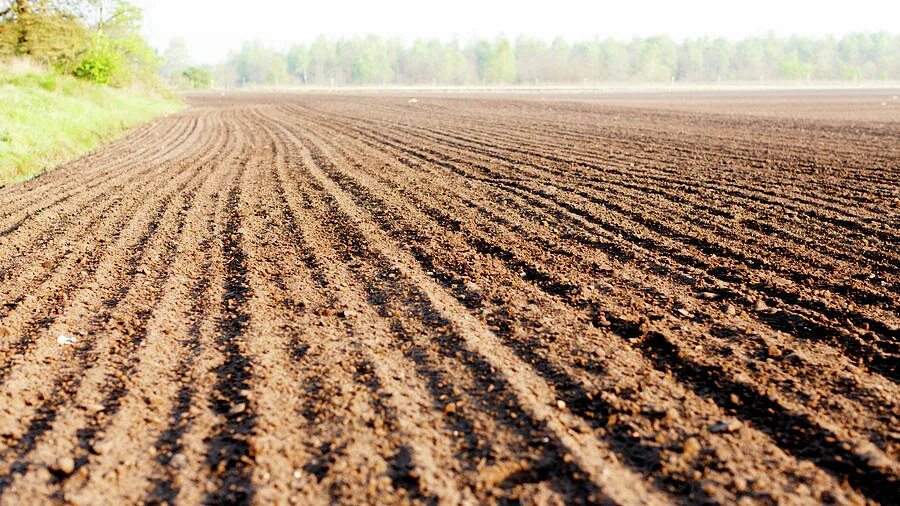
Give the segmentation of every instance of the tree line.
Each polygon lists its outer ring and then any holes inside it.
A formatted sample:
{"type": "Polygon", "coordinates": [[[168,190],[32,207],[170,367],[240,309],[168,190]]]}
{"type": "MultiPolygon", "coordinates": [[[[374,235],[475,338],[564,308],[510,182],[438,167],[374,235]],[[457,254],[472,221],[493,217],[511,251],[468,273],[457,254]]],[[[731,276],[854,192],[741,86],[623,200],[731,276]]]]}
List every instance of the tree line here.
{"type": "Polygon", "coordinates": [[[42,64],[62,74],[70,74],[83,79],[114,86],[127,86],[136,84],[155,86],[159,83],[159,70],[162,60],[140,34],[142,10],[124,0],[0,0],[0,59],[25,58],[42,64]]]}
{"type": "Polygon", "coordinates": [[[493,85],[622,82],[823,80],[900,80],[900,36],[884,33],[856,33],[837,38],[785,37],[770,35],[734,41],[722,38],[696,38],[678,42],[666,36],[647,37],[624,41],[609,38],[572,42],[559,38],[549,42],[533,38],[475,40],[462,45],[459,41],[421,40],[406,45],[399,40],[374,36],[338,39],[318,38],[310,44],[296,44],[283,51],[274,50],[257,41],[246,43],[222,64],[206,68],[218,85],[226,87],[256,85],[305,85],[328,86],[359,85],[493,85]]]}

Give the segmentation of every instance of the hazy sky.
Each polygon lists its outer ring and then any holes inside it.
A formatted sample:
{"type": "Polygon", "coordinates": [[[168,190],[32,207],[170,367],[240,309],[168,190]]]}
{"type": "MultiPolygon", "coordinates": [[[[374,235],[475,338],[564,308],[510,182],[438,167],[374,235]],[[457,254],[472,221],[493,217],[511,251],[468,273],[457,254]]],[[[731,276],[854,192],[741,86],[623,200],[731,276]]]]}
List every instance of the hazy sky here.
{"type": "Polygon", "coordinates": [[[738,2],[702,0],[624,0],[613,2],[565,0],[538,1],[444,0],[440,2],[405,0],[321,0],[311,1],[245,0],[137,0],[145,10],[145,32],[154,46],[163,50],[174,36],[185,37],[194,63],[213,63],[221,60],[245,40],[258,39],[276,48],[283,48],[294,42],[307,42],[320,34],[337,37],[370,34],[397,36],[408,41],[420,37],[457,38],[464,41],[474,37],[504,35],[511,37],[523,34],[550,40],[559,34],[570,40],[610,36],[621,39],[665,33],[677,39],[707,35],[734,38],[765,34],[769,29],[780,35],[840,35],[854,31],[888,31],[896,33],[900,28],[900,1],[850,0],[833,1],[745,0],[738,2]]]}

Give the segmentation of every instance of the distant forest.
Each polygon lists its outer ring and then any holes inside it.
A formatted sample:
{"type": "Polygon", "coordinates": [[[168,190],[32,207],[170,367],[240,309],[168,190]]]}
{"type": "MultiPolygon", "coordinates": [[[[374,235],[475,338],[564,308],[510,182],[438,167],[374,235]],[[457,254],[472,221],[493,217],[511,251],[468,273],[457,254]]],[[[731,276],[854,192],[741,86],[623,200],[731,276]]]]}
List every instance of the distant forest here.
{"type": "MultiPolygon", "coordinates": [[[[360,85],[487,85],[628,82],[697,82],[797,80],[900,80],[900,36],[883,33],[818,38],[765,36],[734,41],[720,38],[701,38],[677,42],[665,36],[634,39],[630,41],[607,39],[572,42],[559,38],[550,43],[531,38],[478,40],[463,45],[454,41],[422,40],[409,44],[376,36],[334,40],[321,37],[310,44],[298,44],[284,51],[273,50],[258,42],[246,43],[222,64],[208,68],[217,86],[276,85],[286,84],[328,86],[360,85]]],[[[165,56],[167,63],[164,73],[181,76],[179,66],[187,51],[182,40],[175,40],[165,56]]]]}

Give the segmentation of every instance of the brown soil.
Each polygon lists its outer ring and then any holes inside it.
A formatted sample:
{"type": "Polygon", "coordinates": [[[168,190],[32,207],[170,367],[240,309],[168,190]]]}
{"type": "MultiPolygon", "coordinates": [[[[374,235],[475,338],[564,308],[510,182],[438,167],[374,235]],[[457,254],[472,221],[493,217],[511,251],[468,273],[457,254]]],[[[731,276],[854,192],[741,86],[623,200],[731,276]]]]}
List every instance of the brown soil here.
{"type": "Polygon", "coordinates": [[[725,114],[706,102],[613,103],[577,97],[421,97],[334,95],[193,96],[191,109],[137,129],[124,139],[34,181],[0,190],[0,503],[440,503],[897,503],[900,472],[900,190],[900,121],[821,113],[846,102],[819,99],[764,117],[765,100],[731,100],[725,114]],[[76,338],[74,345],[59,345],[60,335],[76,338]]]}

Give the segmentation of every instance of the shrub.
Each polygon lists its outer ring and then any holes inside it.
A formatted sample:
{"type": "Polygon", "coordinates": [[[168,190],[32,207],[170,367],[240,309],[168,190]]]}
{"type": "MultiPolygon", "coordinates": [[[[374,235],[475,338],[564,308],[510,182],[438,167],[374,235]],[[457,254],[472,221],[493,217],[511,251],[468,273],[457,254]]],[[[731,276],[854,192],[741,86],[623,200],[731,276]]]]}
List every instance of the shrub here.
{"type": "Polygon", "coordinates": [[[26,56],[35,61],[64,73],[69,73],[90,40],[87,28],[82,21],[70,15],[59,13],[51,13],[39,14],[30,13],[21,16],[13,22],[0,23],[0,57],[26,56]]]}
{"type": "Polygon", "coordinates": [[[72,73],[77,77],[101,84],[110,84],[123,69],[122,57],[106,37],[101,34],[95,37],[91,45],[72,73]]]}
{"type": "Polygon", "coordinates": [[[189,67],[181,74],[191,88],[208,88],[212,87],[213,81],[213,75],[209,70],[197,67],[189,67]]]}
{"type": "MultiPolygon", "coordinates": [[[[4,1],[0,0],[0,10],[6,13],[0,16],[0,59],[4,60],[17,57],[24,57],[63,74],[70,74],[88,81],[122,87],[137,83],[153,89],[159,84],[158,72],[161,62],[140,34],[141,10],[126,0],[114,0],[107,3],[110,14],[104,17],[103,3],[90,0],[56,0],[45,2],[24,2],[3,10],[4,1]]],[[[45,85],[50,89],[56,85],[49,80],[45,85]]]]}

